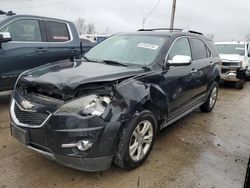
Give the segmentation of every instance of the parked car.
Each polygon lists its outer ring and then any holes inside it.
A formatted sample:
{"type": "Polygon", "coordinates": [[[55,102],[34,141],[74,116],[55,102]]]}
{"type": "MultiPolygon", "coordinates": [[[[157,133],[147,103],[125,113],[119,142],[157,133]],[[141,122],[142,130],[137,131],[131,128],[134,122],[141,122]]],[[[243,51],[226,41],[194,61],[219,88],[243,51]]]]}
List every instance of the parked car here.
{"type": "Polygon", "coordinates": [[[220,55],[220,57],[222,61],[221,69],[222,73],[222,81],[227,82],[235,82],[236,84],[236,88],[241,89],[243,88],[246,79],[250,74],[250,69],[249,64],[250,58],[249,47],[249,43],[245,42],[216,42],[215,45],[220,55]],[[238,75],[237,73],[238,70],[238,75]]]}
{"type": "Polygon", "coordinates": [[[11,117],[11,135],[28,147],[49,157],[66,166],[86,171],[100,171],[108,169],[113,161],[118,166],[125,169],[132,169],[141,165],[149,155],[158,132],[191,112],[198,107],[203,112],[211,112],[216,102],[220,77],[220,59],[213,46],[213,42],[204,36],[195,32],[183,32],[179,29],[175,32],[153,30],[142,30],[132,33],[117,34],[107,39],[90,50],[81,61],[74,62],[56,63],[33,69],[20,76],[12,96],[10,109],[11,117]]]}
{"type": "Polygon", "coordinates": [[[37,16],[19,15],[1,12],[0,13],[0,91],[10,90],[13,89],[15,81],[22,72],[47,63],[58,61],[78,56],[87,51],[94,46],[83,46],[81,49],[81,41],[75,27],[74,23],[68,21],[51,18],[41,17],[37,16]]]}
{"type": "Polygon", "coordinates": [[[110,35],[106,35],[94,34],[86,34],[79,36],[82,38],[86,38],[90,40],[91,42],[95,43],[99,43],[107,39],[110,35]]]}
{"type": "Polygon", "coordinates": [[[94,47],[97,43],[92,41],[88,38],[80,36],[81,43],[82,47],[82,51],[85,53],[89,51],[92,47],[94,47]]]}

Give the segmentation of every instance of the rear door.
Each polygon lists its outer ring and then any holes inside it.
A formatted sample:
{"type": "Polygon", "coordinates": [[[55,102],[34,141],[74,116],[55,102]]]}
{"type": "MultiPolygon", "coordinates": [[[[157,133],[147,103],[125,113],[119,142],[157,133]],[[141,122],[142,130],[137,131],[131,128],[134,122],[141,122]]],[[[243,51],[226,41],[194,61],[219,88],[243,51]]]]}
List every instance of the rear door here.
{"type": "Polygon", "coordinates": [[[211,56],[212,56],[210,51],[208,47],[206,45],[201,39],[192,37],[190,40],[191,40],[191,47],[193,59],[193,64],[192,62],[193,68],[193,85],[195,89],[193,90],[193,94],[194,100],[202,100],[208,88],[209,78],[213,69],[214,63],[211,56]]]}
{"type": "MultiPolygon", "coordinates": [[[[72,57],[74,57],[80,54],[80,40],[78,36],[77,35],[78,39],[76,37],[74,38],[70,25],[68,23],[59,21],[44,20],[47,35],[48,45],[50,53],[49,59],[51,62],[56,61],[63,60],[72,57]]],[[[76,33],[78,32],[73,32],[76,33]]]]}
{"type": "Polygon", "coordinates": [[[0,28],[0,32],[9,32],[12,38],[12,42],[2,43],[0,50],[0,90],[12,89],[13,86],[19,74],[26,70],[33,68],[40,65],[45,64],[48,60],[48,55],[49,55],[47,43],[44,40],[44,38],[41,33],[41,20],[37,19],[29,18],[20,18],[9,22],[0,28]]]}

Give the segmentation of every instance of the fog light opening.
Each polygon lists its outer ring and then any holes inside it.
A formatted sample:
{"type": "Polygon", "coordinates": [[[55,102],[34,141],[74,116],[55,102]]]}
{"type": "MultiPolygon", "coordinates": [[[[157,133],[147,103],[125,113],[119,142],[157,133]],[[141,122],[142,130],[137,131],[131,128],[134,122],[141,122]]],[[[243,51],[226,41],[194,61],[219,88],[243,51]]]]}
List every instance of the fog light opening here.
{"type": "Polygon", "coordinates": [[[89,141],[87,140],[81,140],[83,141],[79,141],[77,144],[77,148],[81,151],[85,151],[91,148],[93,144],[89,141]]]}
{"type": "Polygon", "coordinates": [[[62,144],[62,148],[72,148],[76,147],[81,151],[86,151],[92,147],[93,143],[92,143],[88,140],[81,140],[76,143],[62,144]]]}

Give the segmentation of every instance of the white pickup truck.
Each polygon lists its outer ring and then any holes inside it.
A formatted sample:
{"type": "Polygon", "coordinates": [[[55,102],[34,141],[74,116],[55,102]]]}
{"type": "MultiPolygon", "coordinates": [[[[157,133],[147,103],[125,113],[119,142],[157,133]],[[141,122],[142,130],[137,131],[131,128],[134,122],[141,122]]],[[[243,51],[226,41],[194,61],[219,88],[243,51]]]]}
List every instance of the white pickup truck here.
{"type": "Polygon", "coordinates": [[[246,78],[250,76],[250,58],[249,43],[247,42],[216,42],[215,45],[222,61],[221,68],[221,76],[222,82],[236,82],[236,88],[241,89],[243,88],[246,78]]]}

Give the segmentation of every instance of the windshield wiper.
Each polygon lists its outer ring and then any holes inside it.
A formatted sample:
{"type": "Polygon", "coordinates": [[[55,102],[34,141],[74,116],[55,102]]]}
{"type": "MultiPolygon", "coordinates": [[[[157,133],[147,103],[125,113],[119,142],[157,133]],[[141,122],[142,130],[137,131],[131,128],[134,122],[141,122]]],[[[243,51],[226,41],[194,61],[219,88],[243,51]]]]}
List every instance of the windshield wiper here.
{"type": "Polygon", "coordinates": [[[103,63],[107,64],[118,65],[128,67],[128,65],[122,63],[112,60],[103,60],[97,61],[99,60],[93,60],[89,59],[85,56],[81,56],[87,61],[90,62],[103,63]]]}
{"type": "Polygon", "coordinates": [[[90,61],[87,57],[83,55],[82,57],[87,61],[90,61]]]}
{"type": "Polygon", "coordinates": [[[118,65],[127,67],[129,66],[123,63],[112,60],[104,60],[101,62],[107,63],[105,64],[118,65]]]}
{"type": "Polygon", "coordinates": [[[87,61],[90,62],[96,62],[98,61],[91,60],[87,58],[87,57],[83,55],[82,57],[87,61]]]}

